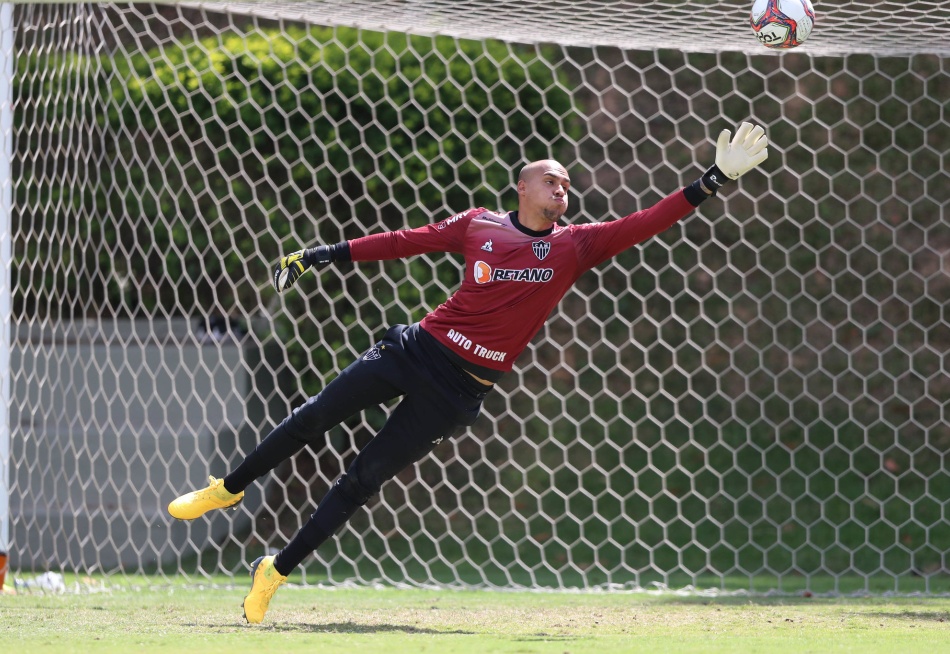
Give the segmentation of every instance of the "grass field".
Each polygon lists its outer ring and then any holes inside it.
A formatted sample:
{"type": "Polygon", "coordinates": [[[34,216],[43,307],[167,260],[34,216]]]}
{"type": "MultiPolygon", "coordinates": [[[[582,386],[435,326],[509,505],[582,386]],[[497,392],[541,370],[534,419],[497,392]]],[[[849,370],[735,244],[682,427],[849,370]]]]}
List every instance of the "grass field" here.
{"type": "Polygon", "coordinates": [[[950,652],[950,599],[943,597],[706,597],[653,593],[554,593],[372,589],[337,589],[283,587],[276,595],[263,626],[244,625],[241,608],[245,588],[225,585],[203,588],[185,584],[146,589],[121,586],[107,592],[57,595],[25,594],[0,597],[0,652],[145,652],[298,653],[331,652],[548,653],[662,652],[861,653],[950,652]]]}

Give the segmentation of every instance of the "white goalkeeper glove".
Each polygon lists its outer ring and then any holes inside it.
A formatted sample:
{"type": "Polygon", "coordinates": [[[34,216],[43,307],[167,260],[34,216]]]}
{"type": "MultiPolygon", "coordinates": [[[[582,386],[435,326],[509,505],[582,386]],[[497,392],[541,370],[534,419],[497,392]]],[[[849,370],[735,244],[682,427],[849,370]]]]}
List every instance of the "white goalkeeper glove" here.
{"type": "Polygon", "coordinates": [[[281,258],[274,270],[273,281],[275,289],[280,293],[293,286],[302,274],[312,267],[326,265],[331,261],[330,247],[321,245],[316,247],[294,252],[281,258]]]}
{"type": "Polygon", "coordinates": [[[729,180],[734,180],[765,161],[768,156],[768,140],[762,127],[743,121],[730,143],[730,130],[723,130],[718,137],[715,163],[701,178],[702,189],[713,195],[729,180]]]}

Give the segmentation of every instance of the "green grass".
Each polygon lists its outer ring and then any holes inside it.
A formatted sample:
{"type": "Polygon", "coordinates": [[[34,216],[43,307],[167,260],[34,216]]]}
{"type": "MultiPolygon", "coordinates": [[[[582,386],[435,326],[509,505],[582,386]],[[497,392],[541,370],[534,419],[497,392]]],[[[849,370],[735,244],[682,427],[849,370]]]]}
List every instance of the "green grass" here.
{"type": "Polygon", "coordinates": [[[863,654],[950,651],[950,599],[943,597],[748,597],[686,597],[670,593],[617,593],[456,591],[383,589],[334,589],[283,587],[275,597],[263,626],[244,625],[240,605],[246,589],[225,584],[199,588],[192,584],[140,587],[124,583],[107,592],[58,595],[24,594],[0,597],[0,651],[49,652],[278,652],[282,654],[325,652],[420,652],[459,653],[510,652],[602,653],[609,652],[724,652],[801,653],[852,652],[863,654]]]}

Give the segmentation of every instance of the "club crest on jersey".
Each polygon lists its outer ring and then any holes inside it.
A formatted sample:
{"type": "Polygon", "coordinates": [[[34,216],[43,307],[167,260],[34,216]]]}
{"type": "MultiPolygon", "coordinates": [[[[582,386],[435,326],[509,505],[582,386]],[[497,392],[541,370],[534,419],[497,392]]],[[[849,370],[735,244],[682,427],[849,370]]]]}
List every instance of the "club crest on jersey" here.
{"type": "Polygon", "coordinates": [[[364,361],[378,360],[382,357],[378,347],[374,346],[362,357],[364,361]]]}
{"type": "Polygon", "coordinates": [[[535,254],[539,260],[544,260],[549,253],[551,249],[551,243],[544,241],[538,241],[532,243],[532,248],[535,254]]]}

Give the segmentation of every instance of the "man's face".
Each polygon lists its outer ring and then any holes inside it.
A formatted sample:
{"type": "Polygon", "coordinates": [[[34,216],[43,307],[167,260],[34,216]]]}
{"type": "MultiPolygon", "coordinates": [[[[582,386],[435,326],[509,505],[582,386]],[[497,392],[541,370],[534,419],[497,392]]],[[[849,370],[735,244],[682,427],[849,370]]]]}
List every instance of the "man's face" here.
{"type": "Polygon", "coordinates": [[[518,189],[522,205],[522,211],[529,213],[543,215],[544,219],[552,223],[556,222],[566,211],[569,203],[568,194],[570,187],[570,180],[566,169],[555,161],[542,161],[533,163],[526,169],[524,177],[518,184],[518,189]]]}

